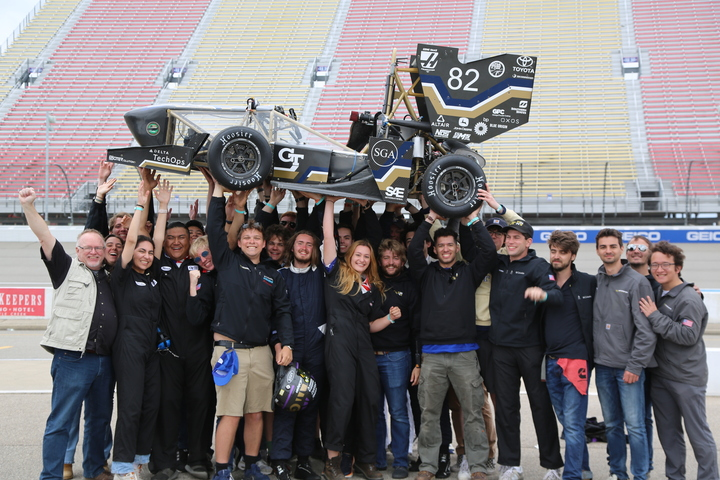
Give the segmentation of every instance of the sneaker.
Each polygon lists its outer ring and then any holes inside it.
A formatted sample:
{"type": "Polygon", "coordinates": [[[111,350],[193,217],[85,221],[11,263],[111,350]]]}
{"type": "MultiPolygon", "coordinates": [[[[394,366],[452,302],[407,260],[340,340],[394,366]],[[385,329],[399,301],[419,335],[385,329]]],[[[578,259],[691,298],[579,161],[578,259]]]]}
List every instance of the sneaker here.
{"type": "Polygon", "coordinates": [[[269,475],[273,473],[273,467],[270,466],[265,460],[261,459],[255,464],[257,465],[260,472],[265,475],[269,475]]]}
{"type": "Polygon", "coordinates": [[[488,473],[493,473],[496,469],[496,465],[493,458],[488,458],[484,465],[488,473]]]}
{"type": "Polygon", "coordinates": [[[617,476],[618,475],[612,474],[608,477],[608,480],[619,480],[617,476]]]}
{"type": "Polygon", "coordinates": [[[358,472],[359,474],[368,480],[383,480],[383,474],[379,471],[374,463],[368,463],[356,462],[354,467],[358,472]]]}
{"type": "Polygon", "coordinates": [[[345,478],[352,478],[354,473],[353,470],[353,456],[349,453],[342,452],[341,456],[340,469],[343,474],[345,478]]]}
{"type": "Polygon", "coordinates": [[[451,467],[451,471],[455,473],[459,472],[462,464],[462,462],[465,457],[466,456],[462,454],[458,454],[457,457],[456,463],[451,467]]]}
{"type": "Polygon", "coordinates": [[[424,470],[420,471],[419,471],[415,479],[416,480],[432,480],[435,475],[429,471],[424,470]]]}
{"type": "Polygon", "coordinates": [[[114,480],[140,480],[140,478],[135,471],[123,474],[114,474],[114,480]]]}
{"type": "Polygon", "coordinates": [[[219,471],[214,475],[212,480],[234,480],[229,469],[224,469],[219,471]]]}
{"type": "Polygon", "coordinates": [[[263,473],[260,467],[259,462],[258,462],[245,469],[244,480],[270,480],[267,474],[263,473]]]}
{"type": "Polygon", "coordinates": [[[327,480],[343,480],[345,476],[341,469],[341,460],[342,462],[341,454],[331,459],[327,459],[325,463],[325,467],[323,471],[323,477],[327,480]]]}
{"type": "Polygon", "coordinates": [[[298,457],[296,468],[294,473],[294,477],[300,480],[321,480],[320,475],[319,475],[313,471],[310,461],[308,457],[298,457]]]}
{"type": "Polygon", "coordinates": [[[417,459],[410,462],[408,470],[410,472],[419,472],[419,468],[422,462],[420,457],[417,458],[417,459]]]}
{"type": "Polygon", "coordinates": [[[543,476],[543,480],[562,480],[562,469],[548,469],[548,470],[544,477],[543,476]]]}
{"type": "Polygon", "coordinates": [[[469,480],[471,479],[471,475],[468,462],[466,457],[463,454],[462,464],[461,462],[460,468],[457,475],[458,480],[469,480]]]}
{"type": "Polygon", "coordinates": [[[501,474],[500,480],[523,480],[523,474],[519,467],[512,466],[514,467],[506,467],[506,470],[501,474]]]}
{"type": "Polygon", "coordinates": [[[441,453],[439,457],[438,465],[438,469],[435,475],[436,478],[441,479],[449,478],[451,474],[450,465],[450,453],[441,453]]]}
{"type": "Polygon", "coordinates": [[[593,475],[591,471],[587,470],[583,470],[582,473],[582,480],[591,480],[593,479],[593,475]]]}
{"type": "Polygon", "coordinates": [[[184,470],[185,466],[188,461],[189,453],[188,449],[180,449],[176,451],[176,469],[179,471],[184,470]]]}
{"type": "Polygon", "coordinates": [[[288,466],[282,461],[273,461],[274,473],[277,480],[290,480],[290,472],[288,466]]]}
{"type": "Polygon", "coordinates": [[[204,480],[210,478],[210,474],[212,470],[207,467],[206,465],[202,464],[198,464],[194,465],[185,465],[184,470],[191,475],[196,478],[204,480]]]}
{"type": "Polygon", "coordinates": [[[152,476],[150,480],[172,480],[176,478],[179,474],[179,473],[176,469],[166,468],[159,471],[152,476]]]}
{"type": "Polygon", "coordinates": [[[408,468],[403,466],[397,466],[399,467],[395,467],[391,477],[394,479],[404,479],[408,477],[409,473],[408,468]]]}

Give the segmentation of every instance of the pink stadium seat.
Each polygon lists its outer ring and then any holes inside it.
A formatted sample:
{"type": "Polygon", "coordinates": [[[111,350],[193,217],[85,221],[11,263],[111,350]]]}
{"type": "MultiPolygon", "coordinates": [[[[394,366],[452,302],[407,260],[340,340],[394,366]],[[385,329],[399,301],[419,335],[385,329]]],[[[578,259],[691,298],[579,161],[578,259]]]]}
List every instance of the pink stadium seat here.
{"type": "MultiPolygon", "coordinates": [[[[45,113],[52,113],[58,120],[50,137],[51,163],[62,164],[68,175],[73,190],[95,178],[98,160],[104,157],[107,146],[130,143],[131,137],[121,118],[122,113],[132,108],[152,103],[160,90],[154,83],[168,60],[179,56],[211,0],[146,0],[139,9],[136,3],[96,0],[90,4],[60,45],[50,56],[51,67],[40,83],[25,90],[0,125],[0,151],[10,152],[4,156],[22,158],[22,162],[14,162],[13,168],[2,165],[3,180],[0,184],[0,196],[14,196],[23,185],[44,186],[45,113]]],[[[66,195],[66,184],[58,168],[51,168],[51,196],[66,195]]]]}
{"type": "Polygon", "coordinates": [[[676,194],[685,196],[690,162],[690,195],[717,195],[720,191],[720,115],[716,106],[720,103],[720,90],[709,82],[720,75],[720,64],[706,60],[709,52],[717,52],[720,47],[720,8],[712,2],[702,5],[698,2],[660,2],[652,0],[637,0],[632,3],[636,39],[639,47],[648,52],[651,59],[650,71],[642,75],[640,80],[646,123],[649,151],[658,177],[672,182],[676,194]]]}

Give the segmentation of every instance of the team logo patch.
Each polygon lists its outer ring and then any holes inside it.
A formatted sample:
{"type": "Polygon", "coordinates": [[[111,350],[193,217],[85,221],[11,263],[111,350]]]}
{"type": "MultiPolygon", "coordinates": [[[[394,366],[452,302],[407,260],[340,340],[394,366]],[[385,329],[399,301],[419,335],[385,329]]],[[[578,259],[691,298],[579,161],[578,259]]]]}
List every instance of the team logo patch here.
{"type": "Polygon", "coordinates": [[[263,276],[263,282],[267,284],[268,285],[272,286],[274,284],[274,280],[270,277],[266,276],[263,276]]]}
{"type": "Polygon", "coordinates": [[[606,330],[610,330],[611,326],[612,325],[608,323],[608,324],[605,325],[605,328],[606,330]]]}

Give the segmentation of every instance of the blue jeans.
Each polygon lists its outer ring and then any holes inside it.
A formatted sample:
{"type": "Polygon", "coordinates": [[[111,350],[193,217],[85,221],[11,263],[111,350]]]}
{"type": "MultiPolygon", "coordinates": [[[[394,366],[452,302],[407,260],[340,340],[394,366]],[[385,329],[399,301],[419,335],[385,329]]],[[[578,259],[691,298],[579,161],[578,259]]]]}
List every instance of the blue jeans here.
{"type": "Polygon", "coordinates": [[[563,480],[582,480],[582,470],[590,471],[589,458],[585,434],[585,427],[588,405],[588,396],[581,394],[565,376],[562,369],[558,364],[558,360],[546,356],[546,384],[556,415],[564,430],[565,442],[565,465],[562,476],[563,480]]]}
{"type": "MultiPolygon", "coordinates": [[[[81,411],[79,408],[72,422],[69,432],[69,439],[64,461],[65,464],[73,464],[75,456],[77,444],[79,440],[79,427],[81,416],[81,411]]],[[[106,462],[109,458],[112,450],[112,430],[109,425],[106,434],[106,444],[104,452],[106,462]]]]}
{"type": "Polygon", "coordinates": [[[618,479],[628,479],[626,464],[627,454],[624,425],[627,429],[631,455],[631,472],[635,480],[646,480],[649,467],[649,460],[647,440],[645,425],[644,370],[637,382],[628,384],[623,381],[624,369],[607,367],[600,365],[596,365],[596,384],[607,433],[610,473],[617,475],[618,479]]]}
{"type": "MultiPolygon", "coordinates": [[[[407,392],[409,387],[411,355],[409,349],[404,351],[390,352],[384,355],[376,355],[381,384],[380,406],[384,405],[383,397],[387,399],[389,413],[391,417],[391,449],[394,458],[393,467],[408,467],[408,457],[410,426],[407,405],[407,392]]],[[[379,410],[376,430],[377,448],[377,458],[376,462],[378,467],[386,467],[385,441],[386,437],[386,422],[382,406],[379,410]]]]}
{"type": "Polygon", "coordinates": [[[87,478],[94,478],[102,472],[105,459],[106,433],[111,421],[114,387],[114,377],[111,357],[57,349],[51,365],[51,375],[53,379],[53,388],[51,400],[51,412],[47,421],[43,441],[43,468],[39,480],[61,480],[63,476],[63,465],[72,423],[77,421],[77,412],[85,399],[85,424],[83,450],[83,475],[87,478]]]}

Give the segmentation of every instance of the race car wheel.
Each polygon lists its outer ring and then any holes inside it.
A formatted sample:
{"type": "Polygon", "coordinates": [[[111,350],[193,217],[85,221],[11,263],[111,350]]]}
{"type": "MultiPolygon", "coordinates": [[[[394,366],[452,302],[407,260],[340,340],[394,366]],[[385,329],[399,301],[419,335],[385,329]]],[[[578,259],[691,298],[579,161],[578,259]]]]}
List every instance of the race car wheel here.
{"type": "Polygon", "coordinates": [[[210,169],[215,179],[224,187],[231,190],[246,190],[262,184],[263,180],[268,176],[272,168],[272,152],[269,143],[258,131],[245,127],[238,126],[228,128],[218,133],[212,141],[209,147],[207,156],[210,169]]]}
{"type": "Polygon", "coordinates": [[[450,154],[438,158],[429,165],[424,175],[422,189],[426,201],[432,210],[442,216],[449,218],[458,218],[466,216],[481,206],[482,201],[477,198],[477,190],[485,187],[485,175],[482,169],[474,159],[464,155],[450,154]]]}

